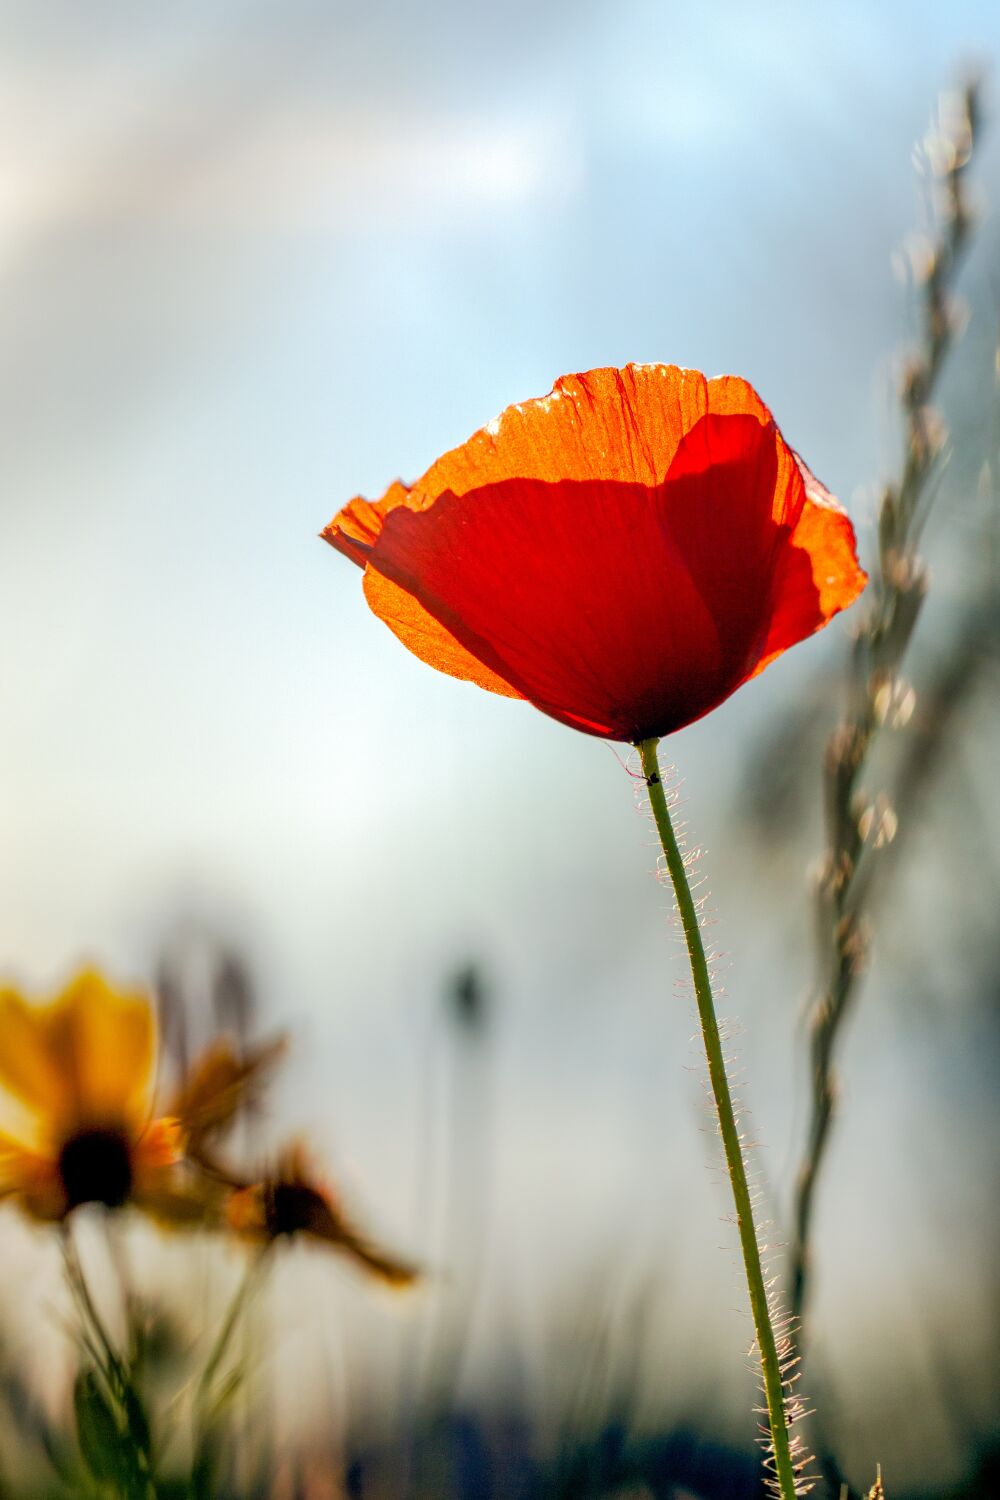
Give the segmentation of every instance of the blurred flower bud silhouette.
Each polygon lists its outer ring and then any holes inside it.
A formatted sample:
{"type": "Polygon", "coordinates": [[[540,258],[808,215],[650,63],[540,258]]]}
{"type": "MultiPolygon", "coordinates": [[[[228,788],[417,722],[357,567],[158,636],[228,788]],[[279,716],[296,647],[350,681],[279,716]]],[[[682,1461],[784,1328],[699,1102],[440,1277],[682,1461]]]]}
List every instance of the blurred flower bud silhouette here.
{"type": "Polygon", "coordinates": [[[229,1227],[241,1237],[266,1245],[300,1238],[338,1248],[374,1277],[397,1289],[414,1284],[419,1274],[415,1266],[376,1247],[350,1223],[331,1189],[319,1181],[300,1144],[285,1150],[274,1170],[259,1180],[235,1189],[228,1200],[226,1215],[229,1227]]]}

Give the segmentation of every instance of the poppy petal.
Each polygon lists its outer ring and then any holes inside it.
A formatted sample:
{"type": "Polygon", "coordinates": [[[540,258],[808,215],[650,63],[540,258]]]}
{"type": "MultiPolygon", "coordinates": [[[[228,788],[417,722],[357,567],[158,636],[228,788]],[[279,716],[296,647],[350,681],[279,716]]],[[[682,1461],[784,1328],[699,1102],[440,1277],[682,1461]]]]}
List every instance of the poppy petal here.
{"type": "Polygon", "coordinates": [[[674,538],[718,630],[722,653],[721,673],[715,687],[719,701],[734,690],[757,663],[771,613],[775,559],[786,546],[805,503],[804,484],[793,454],[770,419],[764,424],[753,414],[708,415],[701,419],[682,440],[670,468],[666,486],[667,515],[674,538]]]}
{"type": "Polygon", "coordinates": [[[868,577],[857,561],[855,530],[847,514],[796,454],[796,460],[804,481],[805,502],[788,544],[778,560],[772,585],[774,601],[771,618],[759,661],[751,675],[757,675],[790,646],[815,633],[855,601],[864,588],[868,577]]]}
{"type": "Polygon", "coordinates": [[[631,741],[669,733],[709,711],[789,645],[811,633],[854,598],[862,585],[849,521],[786,445],[768,409],[744,380],[649,364],[564,376],[548,396],[513,406],[435,464],[410,488],[397,483],[374,505],[356,498],[338,514],[323,535],[365,570],[365,592],[371,607],[416,655],[443,671],[531,703],[563,722],[596,735],[631,741]]]}
{"type": "Polygon", "coordinates": [[[447,675],[472,682],[485,689],[504,696],[520,698],[522,694],[466,647],[408,591],[373,568],[366,570],[363,587],[370,608],[386,624],[413,655],[447,675]]]}
{"type": "Polygon", "coordinates": [[[387,490],[378,502],[371,502],[359,496],[350,501],[321,533],[322,537],[363,569],[381,531],[385,516],[396,506],[409,500],[410,489],[397,480],[387,490]]]}
{"type": "Polygon", "coordinates": [[[631,481],[648,486],[661,483],[685,434],[705,415],[751,414],[766,424],[772,416],[749,383],[731,375],[708,380],[699,371],[652,364],[600,369],[560,377],[548,395],[511,406],[462,445],[443,455],[412,488],[404,503],[415,509],[431,505],[442,492],[465,494],[491,484],[528,477],[554,483],[567,479],[631,481]]]}
{"type": "Polygon", "coordinates": [[[755,667],[769,619],[774,552],[792,531],[806,498],[799,469],[773,424],[743,413],[703,416],[679,443],[664,483],[651,488],[640,484],[518,481],[487,487],[461,499],[448,493],[422,513],[399,508],[387,518],[366,576],[366,594],[378,613],[378,590],[368,585],[383,572],[451,632],[473,658],[552,716],[592,733],[632,741],[669,732],[699,717],[727,697],[755,667]]]}
{"type": "Polygon", "coordinates": [[[368,572],[378,570],[421,603],[476,659],[544,711],[589,732],[616,738],[635,739],[666,696],[685,702],[719,666],[720,648],[715,626],[650,491],[639,484],[521,481],[492,484],[463,498],[447,492],[426,512],[397,509],[387,519],[368,572]]]}

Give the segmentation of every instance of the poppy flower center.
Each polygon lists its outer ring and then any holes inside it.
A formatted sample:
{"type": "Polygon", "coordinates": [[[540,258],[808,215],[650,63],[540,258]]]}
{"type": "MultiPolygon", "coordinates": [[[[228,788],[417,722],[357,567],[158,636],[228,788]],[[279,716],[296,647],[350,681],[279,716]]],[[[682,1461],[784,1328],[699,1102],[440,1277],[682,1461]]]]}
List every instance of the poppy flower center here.
{"type": "Polygon", "coordinates": [[[314,1228],[318,1218],[325,1214],[326,1206],[320,1195],[313,1189],[301,1184],[289,1183],[274,1184],[267,1194],[266,1209],[266,1226],[268,1235],[273,1238],[285,1235],[289,1236],[314,1228]]]}
{"type": "Polygon", "coordinates": [[[78,1133],[65,1142],[59,1156],[58,1171],[70,1210],[87,1203],[100,1203],[110,1208],[122,1207],[130,1195],[133,1177],[131,1155],[128,1142],[121,1131],[111,1128],[92,1128],[78,1133]]]}

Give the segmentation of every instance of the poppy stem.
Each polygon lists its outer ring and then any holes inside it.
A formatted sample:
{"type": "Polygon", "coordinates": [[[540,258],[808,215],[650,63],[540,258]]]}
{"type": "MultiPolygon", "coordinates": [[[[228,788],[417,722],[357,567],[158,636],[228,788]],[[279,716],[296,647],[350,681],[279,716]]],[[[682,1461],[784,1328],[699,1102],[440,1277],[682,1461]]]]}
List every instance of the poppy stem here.
{"type": "Polygon", "coordinates": [[[781,1360],[772,1321],[743,1150],[727,1074],[700,923],[685,864],[670,817],[670,812],[659,770],[656,737],[638,743],[644,777],[684,933],[695,991],[709,1074],[734,1202],[751,1308],[761,1362],[770,1431],[775,1482],[782,1500],[793,1500],[797,1493],[796,1470],[789,1431],[781,1360]]]}

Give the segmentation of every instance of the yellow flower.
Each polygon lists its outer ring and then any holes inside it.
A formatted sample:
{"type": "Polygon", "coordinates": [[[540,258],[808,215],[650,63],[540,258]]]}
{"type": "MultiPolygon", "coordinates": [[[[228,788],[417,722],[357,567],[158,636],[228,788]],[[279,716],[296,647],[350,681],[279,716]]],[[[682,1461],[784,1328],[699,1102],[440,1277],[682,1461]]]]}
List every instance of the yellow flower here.
{"type": "Polygon", "coordinates": [[[417,1269],[411,1264],[377,1248],[352,1226],[331,1190],[316,1179],[300,1146],[290,1148],[279,1161],[277,1169],[261,1180],[234,1190],[225,1209],[229,1227],[238,1235],[266,1246],[281,1240],[302,1237],[340,1249],[373,1276],[394,1287],[411,1286],[419,1277],[417,1269]]]}
{"type": "Polygon", "coordinates": [[[0,1135],[0,1198],[10,1197],[30,1216],[41,1221],[59,1221],[82,1204],[97,1203],[114,1210],[130,1202],[167,1218],[184,1217],[173,1211],[184,1195],[177,1192],[173,1170],[181,1155],[181,1126],[175,1118],[152,1118],[152,1091],[157,1031],[152,1006],[144,994],[114,990],[97,970],[87,969],[78,974],[57,997],[47,1003],[31,1004],[14,989],[0,989],[0,1088],[21,1106],[26,1129],[0,1135]]]}

